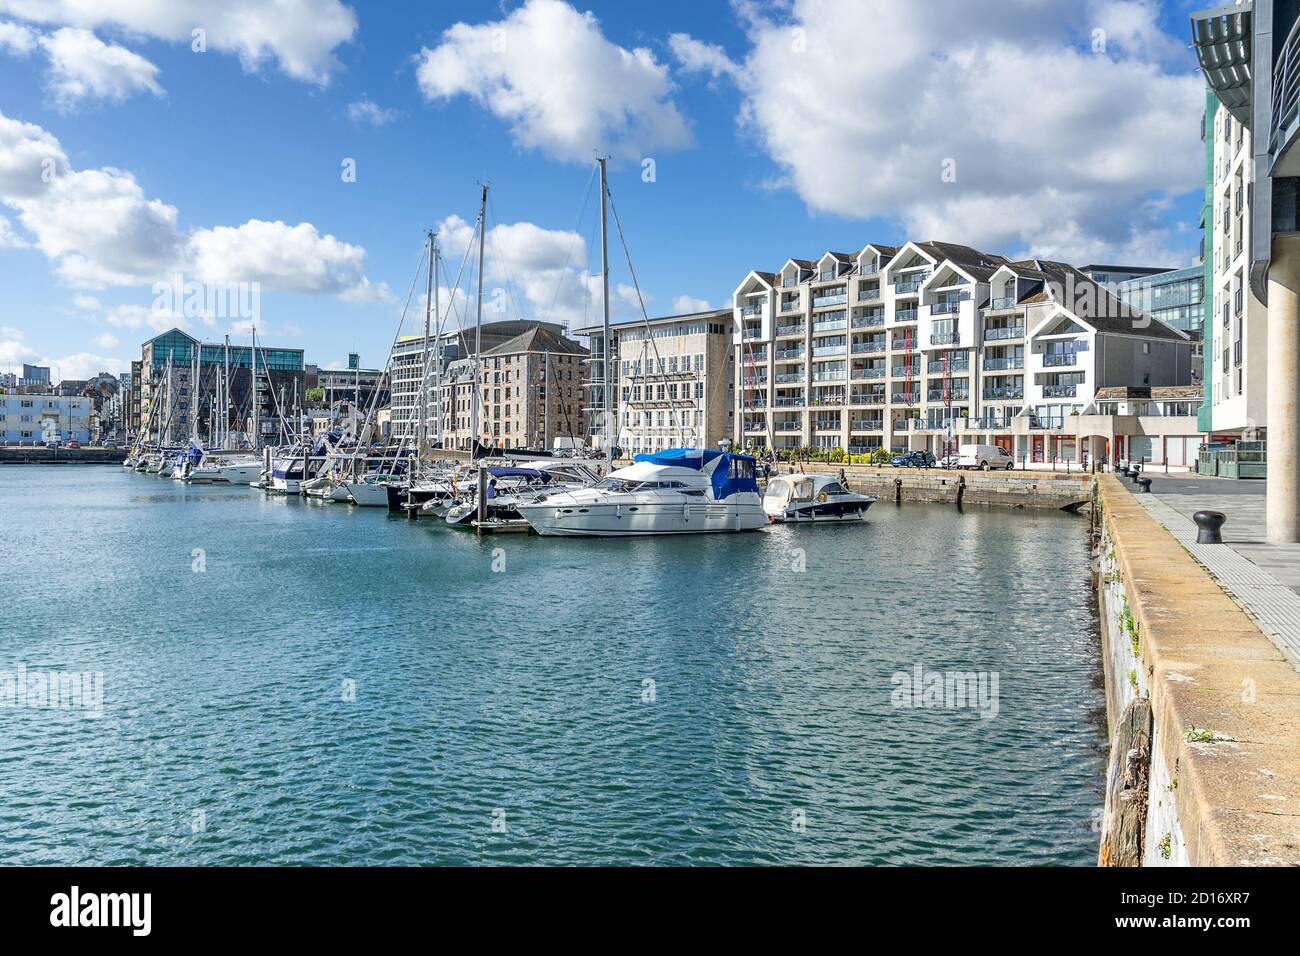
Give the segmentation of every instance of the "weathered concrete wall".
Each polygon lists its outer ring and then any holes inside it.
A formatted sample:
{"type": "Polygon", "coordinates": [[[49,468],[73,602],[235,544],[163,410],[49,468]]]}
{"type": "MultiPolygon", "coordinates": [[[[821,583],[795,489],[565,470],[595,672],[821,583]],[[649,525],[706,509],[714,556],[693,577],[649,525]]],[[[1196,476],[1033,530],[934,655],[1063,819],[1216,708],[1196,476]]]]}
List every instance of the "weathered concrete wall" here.
{"type": "MultiPolygon", "coordinates": [[[[843,466],[850,489],[859,493],[877,495],[883,500],[891,500],[956,503],[960,494],[962,504],[1033,509],[1059,510],[1079,507],[1090,502],[1091,475],[1049,477],[1039,473],[1010,471],[989,472],[937,469],[875,468],[860,466],[843,466]]],[[[805,470],[838,474],[841,466],[805,465],[805,470]]],[[[789,468],[782,468],[780,473],[785,474],[789,468]]]]}
{"type": "Polygon", "coordinates": [[[14,446],[0,448],[0,464],[39,464],[62,463],[119,464],[126,458],[126,451],[122,449],[88,448],[75,449],[14,446]]]}
{"type": "Polygon", "coordinates": [[[1153,727],[1151,765],[1143,857],[1143,865],[1300,865],[1300,675],[1242,610],[1112,475],[1099,477],[1101,540],[1098,563],[1109,718],[1112,722],[1135,694],[1150,697],[1153,727]]]}

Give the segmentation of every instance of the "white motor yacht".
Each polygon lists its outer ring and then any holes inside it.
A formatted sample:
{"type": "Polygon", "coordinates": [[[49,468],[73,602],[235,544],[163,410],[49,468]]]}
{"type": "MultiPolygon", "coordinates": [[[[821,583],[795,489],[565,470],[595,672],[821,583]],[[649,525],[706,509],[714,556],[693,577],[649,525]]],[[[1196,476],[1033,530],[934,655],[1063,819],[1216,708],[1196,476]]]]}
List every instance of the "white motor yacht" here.
{"type": "Polygon", "coordinates": [[[823,474],[803,474],[799,475],[775,476],[769,480],[762,504],[765,511],[774,522],[788,522],[860,521],[865,520],[868,508],[878,500],[875,496],[861,495],[848,491],[835,476],[823,474]]]}
{"type": "Polygon", "coordinates": [[[755,478],[755,461],[752,457],[713,449],[680,448],[636,456],[634,465],[614,471],[593,487],[546,495],[540,500],[516,506],[538,534],[570,536],[610,536],[720,532],[755,530],[769,524],[755,478]]]}

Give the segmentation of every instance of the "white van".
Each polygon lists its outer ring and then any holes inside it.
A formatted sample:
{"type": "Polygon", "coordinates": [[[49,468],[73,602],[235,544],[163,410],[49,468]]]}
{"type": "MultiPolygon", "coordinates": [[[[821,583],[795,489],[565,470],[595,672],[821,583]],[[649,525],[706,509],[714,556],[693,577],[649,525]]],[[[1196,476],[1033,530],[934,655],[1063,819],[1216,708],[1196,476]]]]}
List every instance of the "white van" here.
{"type": "Polygon", "coordinates": [[[1014,463],[1014,459],[1011,454],[1001,447],[996,445],[980,444],[960,445],[958,456],[958,466],[965,468],[979,468],[983,470],[998,469],[1012,470],[1014,463]]]}

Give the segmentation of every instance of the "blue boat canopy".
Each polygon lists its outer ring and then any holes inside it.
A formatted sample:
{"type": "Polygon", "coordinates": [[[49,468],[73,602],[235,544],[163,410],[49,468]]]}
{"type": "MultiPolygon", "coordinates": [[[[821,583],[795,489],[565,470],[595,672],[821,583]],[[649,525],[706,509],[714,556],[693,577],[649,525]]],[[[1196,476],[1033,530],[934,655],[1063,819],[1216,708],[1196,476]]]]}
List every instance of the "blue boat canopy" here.
{"type": "Polygon", "coordinates": [[[672,448],[653,453],[642,453],[635,456],[634,461],[664,466],[689,468],[709,472],[715,497],[719,502],[738,492],[758,492],[756,477],[756,459],[751,456],[707,448],[672,448]]]}

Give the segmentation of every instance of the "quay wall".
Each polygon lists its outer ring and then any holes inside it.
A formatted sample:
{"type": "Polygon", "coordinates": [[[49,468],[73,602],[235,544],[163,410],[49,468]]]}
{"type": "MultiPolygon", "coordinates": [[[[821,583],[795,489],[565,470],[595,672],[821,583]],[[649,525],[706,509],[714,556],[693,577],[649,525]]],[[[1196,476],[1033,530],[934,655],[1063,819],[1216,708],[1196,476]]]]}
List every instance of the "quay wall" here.
{"type": "MultiPolygon", "coordinates": [[[[875,468],[867,466],[843,466],[848,485],[853,492],[876,495],[883,501],[912,501],[991,506],[1027,509],[1072,510],[1088,505],[1092,497],[1090,489],[1092,475],[1082,475],[1051,477],[1043,473],[1032,472],[894,468],[875,468]]],[[[805,471],[838,474],[841,466],[805,465],[805,471]]],[[[788,469],[783,467],[778,474],[786,474],[788,469]]]]}
{"type": "MultiPolygon", "coordinates": [[[[1146,510],[1114,475],[1099,476],[1096,517],[1099,535],[1096,565],[1109,724],[1115,749],[1117,723],[1133,701],[1144,697],[1150,704],[1150,755],[1141,856],[1141,866],[1300,865],[1300,673],[1199,563],[1146,510]]],[[[1108,804],[1107,819],[1119,808],[1108,804]]]]}
{"type": "Polygon", "coordinates": [[[64,448],[52,449],[44,447],[0,447],[0,465],[9,464],[120,464],[125,460],[127,452],[123,449],[90,448],[70,449],[64,448]]]}

